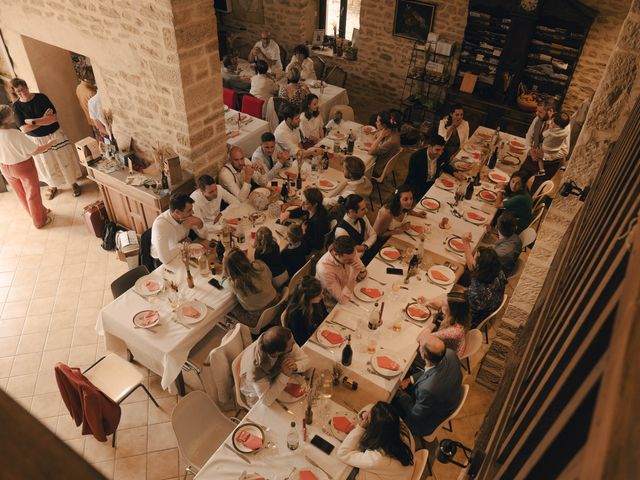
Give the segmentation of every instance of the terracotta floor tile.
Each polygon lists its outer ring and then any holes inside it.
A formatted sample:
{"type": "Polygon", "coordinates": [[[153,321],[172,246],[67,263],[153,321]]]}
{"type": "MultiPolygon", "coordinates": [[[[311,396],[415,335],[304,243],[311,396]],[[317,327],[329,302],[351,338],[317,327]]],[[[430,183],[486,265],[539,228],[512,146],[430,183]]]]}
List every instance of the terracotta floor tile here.
{"type": "Polygon", "coordinates": [[[150,452],[147,455],[147,478],[150,480],[164,480],[175,477],[179,474],[179,455],[177,447],[172,449],[150,452]]]}
{"type": "Polygon", "coordinates": [[[120,458],[115,461],[114,480],[146,480],[146,472],[147,454],[124,458],[120,458]]]}

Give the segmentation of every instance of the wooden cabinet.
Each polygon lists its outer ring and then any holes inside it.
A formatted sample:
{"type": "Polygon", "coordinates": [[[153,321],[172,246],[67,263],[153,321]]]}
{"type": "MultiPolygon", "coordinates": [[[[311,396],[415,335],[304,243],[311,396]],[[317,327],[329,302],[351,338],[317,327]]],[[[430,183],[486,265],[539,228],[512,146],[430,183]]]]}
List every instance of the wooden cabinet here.
{"type": "MultiPolygon", "coordinates": [[[[169,195],[162,196],[154,194],[152,190],[142,187],[136,187],[126,184],[127,171],[123,170],[110,173],[105,173],[91,166],[88,169],[88,176],[98,184],[110,220],[127,229],[135,231],[140,234],[151,227],[156,217],[169,206],[169,195]]],[[[195,188],[194,180],[192,175],[183,171],[183,180],[177,187],[173,189],[173,193],[192,193],[195,188]]]]}

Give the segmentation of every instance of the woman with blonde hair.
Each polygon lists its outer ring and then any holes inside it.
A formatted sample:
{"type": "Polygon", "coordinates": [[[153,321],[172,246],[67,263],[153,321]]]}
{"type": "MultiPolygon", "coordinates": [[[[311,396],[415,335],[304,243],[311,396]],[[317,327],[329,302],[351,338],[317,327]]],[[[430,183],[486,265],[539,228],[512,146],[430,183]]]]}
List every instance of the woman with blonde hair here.
{"type": "Polygon", "coordinates": [[[257,230],[254,245],[255,251],[254,258],[265,263],[271,272],[272,276],[272,281],[274,288],[279,289],[288,281],[289,275],[287,271],[281,255],[280,249],[277,243],[274,239],[271,230],[267,227],[261,227],[257,230]]]}
{"type": "Polygon", "coordinates": [[[39,146],[31,138],[25,135],[15,128],[15,119],[12,108],[7,105],[0,105],[0,169],[3,175],[32,219],[33,224],[37,229],[52,222],[53,214],[42,204],[38,174],[33,157],[46,151],[56,142],[52,141],[39,146]]]}
{"type": "Polygon", "coordinates": [[[272,275],[267,265],[259,259],[251,262],[239,248],[232,248],[225,255],[223,261],[223,273],[226,278],[225,281],[236,296],[239,304],[229,314],[242,323],[251,327],[256,325],[263,310],[275,304],[279,298],[272,284],[272,275]]]}

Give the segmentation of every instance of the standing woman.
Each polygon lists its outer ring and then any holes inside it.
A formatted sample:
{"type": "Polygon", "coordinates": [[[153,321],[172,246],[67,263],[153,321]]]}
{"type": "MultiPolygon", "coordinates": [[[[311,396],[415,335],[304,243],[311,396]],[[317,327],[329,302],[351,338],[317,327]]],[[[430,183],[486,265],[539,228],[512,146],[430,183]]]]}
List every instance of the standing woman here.
{"type": "Polygon", "coordinates": [[[45,225],[51,223],[53,217],[49,210],[44,207],[41,196],[37,169],[32,157],[48,150],[53,142],[38,146],[31,138],[26,136],[15,128],[15,119],[12,108],[7,105],[0,105],[0,170],[18,197],[20,201],[31,217],[35,227],[40,228],[45,225]]]}
{"type": "Polygon", "coordinates": [[[50,186],[45,197],[50,200],[57,194],[58,187],[66,184],[71,186],[75,198],[81,194],[80,188],[76,181],[81,175],[80,170],[75,152],[59,125],[55,108],[47,96],[41,93],[31,93],[25,81],[15,77],[10,83],[18,99],[13,105],[14,111],[20,130],[30,136],[40,146],[56,140],[50,150],[37,154],[34,158],[40,178],[50,186]]]}

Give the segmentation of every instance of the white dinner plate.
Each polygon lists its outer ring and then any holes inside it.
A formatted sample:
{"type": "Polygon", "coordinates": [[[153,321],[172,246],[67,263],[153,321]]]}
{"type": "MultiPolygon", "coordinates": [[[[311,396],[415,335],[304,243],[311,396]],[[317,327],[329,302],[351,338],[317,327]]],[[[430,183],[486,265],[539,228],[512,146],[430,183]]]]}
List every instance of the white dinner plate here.
{"type": "Polygon", "coordinates": [[[486,189],[481,189],[478,193],[477,195],[479,199],[485,202],[492,203],[496,201],[497,195],[494,191],[486,189]]]}
{"type": "Polygon", "coordinates": [[[267,197],[268,198],[271,196],[272,192],[269,188],[263,187],[258,187],[251,191],[249,197],[252,197],[256,195],[263,195],[267,197]]]}
{"type": "Polygon", "coordinates": [[[284,169],[286,170],[281,170],[279,173],[280,178],[290,181],[295,181],[297,177],[297,171],[292,170],[288,169],[284,169]]]}
{"type": "Polygon", "coordinates": [[[188,324],[194,324],[199,322],[204,319],[207,313],[207,307],[199,301],[195,300],[191,300],[181,304],[177,310],[178,316],[181,322],[188,324]],[[188,308],[192,308],[198,312],[198,317],[193,317],[188,315],[184,313],[184,309],[188,308]]]}
{"type": "Polygon", "coordinates": [[[393,262],[401,259],[402,257],[401,253],[396,247],[390,246],[386,246],[381,248],[379,252],[380,257],[387,261],[393,262]]]}
{"type": "Polygon", "coordinates": [[[433,212],[437,212],[439,209],[441,205],[440,201],[434,198],[430,197],[425,197],[420,201],[420,205],[427,210],[433,212]]]}
{"type": "Polygon", "coordinates": [[[354,289],[354,295],[360,300],[371,303],[380,301],[384,296],[384,291],[380,285],[366,280],[357,284],[354,289]],[[375,298],[373,298],[361,291],[363,289],[374,289],[380,291],[381,295],[375,298]]]}
{"type": "Polygon", "coordinates": [[[150,328],[158,324],[160,319],[160,313],[154,310],[143,310],[143,311],[136,313],[133,318],[133,323],[139,328],[150,328]]]}
{"type": "Polygon", "coordinates": [[[336,417],[342,416],[348,419],[354,426],[357,425],[358,417],[356,413],[351,411],[343,410],[334,413],[331,418],[330,423],[330,428],[332,435],[342,442],[348,434],[341,431],[335,428],[333,422],[333,418],[336,417]]]}
{"type": "Polygon", "coordinates": [[[494,170],[488,173],[488,175],[489,180],[490,180],[494,183],[504,183],[508,182],[510,178],[508,174],[499,170],[494,170]]]}
{"type": "Polygon", "coordinates": [[[524,142],[521,141],[514,138],[510,140],[509,145],[515,149],[520,150],[524,150],[526,146],[524,142]]]}
{"type": "Polygon", "coordinates": [[[232,445],[234,449],[241,453],[255,453],[263,449],[266,442],[265,441],[265,434],[263,430],[259,425],[252,423],[245,423],[236,427],[232,434],[232,445]],[[247,447],[243,445],[237,440],[237,435],[242,431],[246,431],[262,439],[262,446],[254,450],[247,447]]]}
{"type": "Polygon", "coordinates": [[[192,258],[196,258],[198,257],[205,252],[205,248],[202,244],[198,243],[190,243],[188,247],[189,249],[189,256],[192,258]]]}
{"type": "Polygon", "coordinates": [[[339,130],[333,130],[329,133],[328,138],[332,140],[342,141],[347,139],[348,133],[345,133],[339,130]]]}
{"type": "Polygon", "coordinates": [[[457,182],[454,180],[450,178],[446,177],[440,177],[435,180],[435,185],[439,187],[440,188],[447,190],[454,190],[457,186],[457,182]]]}
{"type": "Polygon", "coordinates": [[[332,190],[337,187],[337,182],[327,179],[320,179],[318,182],[318,187],[320,190],[327,191],[332,190]]]}
{"type": "Polygon", "coordinates": [[[469,161],[464,159],[459,159],[461,160],[456,160],[453,164],[454,168],[459,171],[464,172],[471,170],[473,167],[473,163],[469,161]]]}
{"type": "Polygon", "coordinates": [[[431,317],[431,312],[429,308],[416,302],[411,302],[413,303],[408,304],[405,310],[408,317],[415,321],[421,322],[425,322],[427,320],[431,317]],[[412,309],[417,308],[426,313],[426,316],[417,315],[411,312],[410,309],[414,310],[412,309]]]}
{"type": "Polygon", "coordinates": [[[478,225],[482,225],[487,223],[489,221],[489,217],[487,215],[471,209],[468,209],[464,214],[464,219],[471,223],[478,225]]]}
{"type": "Polygon", "coordinates": [[[439,285],[448,285],[452,284],[455,280],[455,273],[449,268],[445,266],[441,265],[435,265],[430,267],[427,273],[431,281],[439,285]],[[440,278],[440,276],[447,277],[447,279],[440,278]]]}
{"type": "Polygon", "coordinates": [[[455,252],[462,254],[464,253],[463,243],[461,238],[458,236],[453,236],[449,237],[446,241],[447,246],[452,250],[455,252]]]}
{"type": "Polygon", "coordinates": [[[403,363],[389,354],[383,353],[372,355],[371,360],[371,365],[374,370],[381,375],[390,378],[394,377],[401,374],[403,370],[403,363]],[[379,366],[376,359],[377,357],[381,357],[386,356],[392,360],[399,364],[398,370],[393,370],[384,368],[379,366]]]}
{"type": "Polygon", "coordinates": [[[331,348],[335,347],[339,347],[344,344],[346,338],[339,329],[328,327],[319,327],[316,331],[316,338],[319,343],[324,346],[331,348]],[[340,343],[334,344],[325,338],[322,334],[323,331],[327,331],[338,334],[342,337],[342,341],[340,343]]]}
{"type": "Polygon", "coordinates": [[[134,291],[139,294],[143,296],[148,296],[155,295],[162,291],[164,287],[164,281],[151,275],[145,275],[137,280],[134,285],[134,291]]]}
{"type": "Polygon", "coordinates": [[[290,394],[285,390],[282,391],[278,397],[278,400],[285,403],[294,403],[299,401],[305,398],[308,392],[308,387],[304,378],[298,375],[294,375],[288,379],[287,383],[293,383],[303,385],[305,390],[303,395],[296,397],[290,394]]]}

